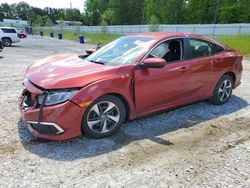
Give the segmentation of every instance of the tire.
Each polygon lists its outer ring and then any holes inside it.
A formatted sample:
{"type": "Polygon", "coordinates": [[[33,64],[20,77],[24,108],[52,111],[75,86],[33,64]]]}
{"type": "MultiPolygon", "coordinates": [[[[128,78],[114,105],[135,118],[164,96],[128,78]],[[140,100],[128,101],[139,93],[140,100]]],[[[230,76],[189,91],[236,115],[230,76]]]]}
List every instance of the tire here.
{"type": "Polygon", "coordinates": [[[124,105],[122,101],[117,97],[113,95],[106,95],[99,98],[93,103],[88,107],[83,117],[82,124],[82,131],[86,136],[94,138],[101,138],[110,136],[117,132],[122,124],[124,123],[126,116],[126,110],[124,105]]]}
{"type": "Polygon", "coordinates": [[[3,45],[8,47],[11,46],[12,42],[11,39],[7,38],[4,38],[2,39],[3,45]]]}
{"type": "Polygon", "coordinates": [[[213,95],[209,100],[210,103],[218,105],[221,105],[227,102],[230,98],[231,97],[234,83],[233,78],[229,75],[223,75],[218,82],[214,90],[213,95]]]}

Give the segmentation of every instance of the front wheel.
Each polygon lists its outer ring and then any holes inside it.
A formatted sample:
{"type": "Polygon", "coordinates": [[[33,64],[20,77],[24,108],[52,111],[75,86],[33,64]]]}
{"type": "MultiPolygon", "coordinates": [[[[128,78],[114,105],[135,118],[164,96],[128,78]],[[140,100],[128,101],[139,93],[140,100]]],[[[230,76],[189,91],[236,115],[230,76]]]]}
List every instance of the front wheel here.
{"type": "Polygon", "coordinates": [[[118,97],[111,95],[108,95],[101,97],[94,102],[94,103],[89,106],[85,113],[83,118],[82,129],[83,133],[88,136],[96,138],[101,138],[105,137],[110,136],[116,132],[117,132],[121,125],[124,123],[126,115],[126,111],[125,107],[123,103],[118,97]]]}
{"type": "Polygon", "coordinates": [[[214,90],[214,92],[212,98],[208,101],[211,102],[213,104],[221,105],[227,102],[231,96],[233,88],[233,84],[234,84],[232,77],[228,75],[223,75],[219,81],[218,82],[214,90]]]}

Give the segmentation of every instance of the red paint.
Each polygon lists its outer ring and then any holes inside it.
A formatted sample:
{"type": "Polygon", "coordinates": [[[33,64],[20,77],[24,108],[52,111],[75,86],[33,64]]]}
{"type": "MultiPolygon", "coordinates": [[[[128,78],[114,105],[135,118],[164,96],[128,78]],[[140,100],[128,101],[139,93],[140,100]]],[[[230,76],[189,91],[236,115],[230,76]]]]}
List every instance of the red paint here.
{"type": "Polygon", "coordinates": [[[23,32],[21,31],[17,33],[18,37],[21,38],[26,38],[28,36],[23,32]]]}
{"type": "MultiPolygon", "coordinates": [[[[34,84],[42,88],[47,89],[80,88],[82,89],[68,101],[64,103],[44,108],[44,112],[42,117],[42,121],[56,123],[66,131],[59,135],[49,135],[41,134],[31,129],[33,136],[51,140],[63,140],[72,138],[81,135],[81,126],[82,118],[87,107],[81,108],[78,104],[95,100],[99,97],[108,94],[116,94],[123,98],[129,106],[129,119],[133,119],[147,115],[151,113],[167,109],[210,98],[212,95],[215,85],[223,74],[230,72],[235,75],[235,88],[240,84],[242,69],[242,55],[223,44],[215,42],[225,48],[224,52],[215,55],[189,60],[183,60],[176,63],[167,64],[162,68],[140,68],[138,64],[146,54],[141,54],[140,58],[132,64],[123,66],[108,66],[84,61],[75,54],[61,54],[46,58],[38,62],[27,69],[24,81],[25,88],[32,93],[33,98],[41,92],[34,84]]],[[[157,41],[151,48],[160,41],[176,37],[181,38],[197,38],[206,40],[212,42],[216,41],[199,35],[180,33],[147,33],[145,34],[135,34],[130,36],[156,37],[157,41]]],[[[27,121],[38,121],[39,108],[30,109],[23,111],[21,101],[20,106],[23,119],[27,121]]]]}

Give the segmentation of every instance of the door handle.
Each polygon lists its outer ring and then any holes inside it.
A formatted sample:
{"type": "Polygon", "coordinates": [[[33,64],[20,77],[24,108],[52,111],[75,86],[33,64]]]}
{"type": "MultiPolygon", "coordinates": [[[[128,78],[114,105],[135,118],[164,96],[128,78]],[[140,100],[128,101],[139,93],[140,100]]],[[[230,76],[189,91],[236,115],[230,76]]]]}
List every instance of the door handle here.
{"type": "Polygon", "coordinates": [[[184,67],[180,67],[179,71],[182,71],[180,72],[185,71],[191,68],[190,66],[182,66],[184,67]]]}

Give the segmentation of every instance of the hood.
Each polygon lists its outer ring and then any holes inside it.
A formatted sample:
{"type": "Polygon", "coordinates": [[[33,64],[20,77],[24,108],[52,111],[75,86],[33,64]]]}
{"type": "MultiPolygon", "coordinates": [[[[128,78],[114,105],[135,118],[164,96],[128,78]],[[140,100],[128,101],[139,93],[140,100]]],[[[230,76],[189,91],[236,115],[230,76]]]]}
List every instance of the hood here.
{"type": "Polygon", "coordinates": [[[98,64],[86,61],[78,57],[78,54],[58,54],[60,55],[55,55],[44,59],[34,64],[27,69],[26,72],[25,80],[28,80],[37,85],[45,89],[60,89],[69,88],[82,87],[92,82],[110,77],[116,74],[119,68],[120,67],[114,66],[110,66],[98,64]]]}

